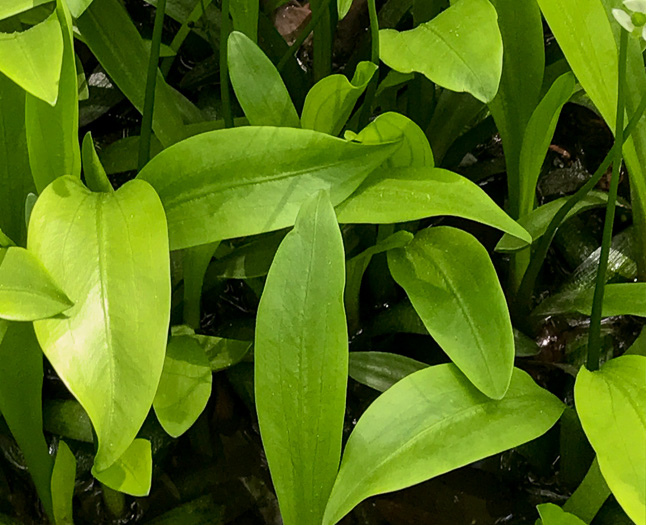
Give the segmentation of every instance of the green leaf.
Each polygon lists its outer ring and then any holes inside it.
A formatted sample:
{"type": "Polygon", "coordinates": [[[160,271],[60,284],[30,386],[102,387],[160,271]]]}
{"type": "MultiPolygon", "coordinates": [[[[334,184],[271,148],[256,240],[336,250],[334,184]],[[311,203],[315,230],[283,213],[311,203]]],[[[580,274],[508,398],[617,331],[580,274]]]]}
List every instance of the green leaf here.
{"type": "Polygon", "coordinates": [[[299,128],[300,122],[295,108],[283,81],[278,71],[271,61],[259,47],[248,37],[242,33],[235,31],[230,34],[227,47],[229,72],[232,84],[239,102],[250,124],[256,126],[279,126],[299,128]]]}
{"type": "Polygon", "coordinates": [[[337,0],[337,6],[338,16],[339,20],[342,20],[346,16],[350,9],[352,5],[353,0],[337,0]]]}
{"type": "Polygon", "coordinates": [[[27,244],[76,303],[68,313],[69,318],[38,321],[34,326],[44,352],[59,376],[88,413],[98,437],[98,450],[95,460],[95,469],[100,472],[113,464],[131,444],[151,407],[162,370],[166,346],[170,307],[170,270],[167,233],[163,209],[153,189],[144,181],[130,181],[113,193],[92,193],[77,180],[69,176],[57,179],[41,195],[33,209],[27,244]]]}
{"type": "Polygon", "coordinates": [[[167,347],[163,370],[153,405],[157,418],[167,433],[173,437],[179,437],[191,427],[205,408],[211,394],[212,382],[212,374],[209,361],[204,350],[197,341],[188,335],[171,337],[167,347]]]}
{"type": "Polygon", "coordinates": [[[78,122],[79,118],[77,77],[72,28],[72,20],[63,1],[58,1],[56,10],[63,38],[63,56],[60,80],[57,84],[57,97],[54,105],[30,95],[26,96],[25,116],[29,161],[35,185],[40,194],[50,182],[63,175],[72,175],[80,178],[81,162],[78,135],[78,122]]]}
{"type": "MultiPolygon", "coordinates": [[[[569,197],[564,197],[554,200],[535,209],[530,213],[522,217],[517,221],[531,236],[535,243],[543,236],[553,218],[561,207],[568,201],[569,197]]],[[[565,220],[590,209],[603,207],[607,204],[608,196],[607,192],[596,191],[592,191],[577,203],[567,214],[565,220]]],[[[496,246],[495,250],[499,252],[513,252],[523,249],[527,247],[526,243],[515,237],[505,233],[496,246]]]]}
{"type": "Polygon", "coordinates": [[[52,497],[50,485],[53,463],[42,430],[42,405],[43,357],[30,323],[10,323],[0,320],[0,412],[8,425],[24,456],[39,497],[48,515],[52,517],[52,497]],[[5,329],[4,337],[1,337],[5,329]]]}
{"type": "Polygon", "coordinates": [[[76,460],[74,455],[64,441],[60,441],[58,445],[58,449],[53,469],[51,481],[51,488],[53,503],[53,512],[55,525],[73,525],[73,510],[72,501],[75,487],[76,469],[76,460]]]}
{"type": "Polygon", "coordinates": [[[383,392],[405,377],[413,373],[428,367],[429,365],[407,357],[402,355],[383,352],[351,352],[349,355],[349,376],[356,381],[381,392],[383,392]]]}
{"type": "MultiPolygon", "coordinates": [[[[602,314],[603,317],[610,317],[622,315],[631,315],[646,317],[646,283],[621,283],[609,284],[605,286],[602,314]]],[[[534,310],[533,315],[545,316],[576,312],[586,315],[590,315],[593,301],[594,289],[586,289],[563,292],[552,296],[545,300],[534,310]]]]}
{"type": "Polygon", "coordinates": [[[460,0],[432,20],[408,31],[401,32],[391,29],[387,29],[379,31],[381,60],[394,70],[404,73],[417,72],[424,74],[431,81],[445,88],[458,92],[465,91],[484,102],[490,102],[496,95],[501,77],[503,61],[503,49],[502,38],[497,23],[497,12],[487,0],[460,0]]]}
{"type": "Polygon", "coordinates": [[[185,323],[197,329],[200,327],[201,319],[201,307],[202,289],[204,281],[205,273],[214,253],[219,246],[219,242],[216,242],[185,249],[183,259],[184,289],[184,296],[183,315],[185,323]]]}
{"type": "Polygon", "coordinates": [[[88,132],[83,139],[82,150],[82,160],[84,176],[88,188],[96,192],[101,192],[112,193],[114,190],[100,161],[96,151],[92,137],[91,132],[88,132]]]}
{"type": "Polygon", "coordinates": [[[427,368],[407,376],[385,392],[362,415],[346,445],[341,466],[325,512],[323,525],[334,525],[360,502],[369,497],[405,488],[532,440],[546,432],[559,419],[564,407],[556,397],[536,385],[528,374],[518,369],[514,370],[510,387],[506,396],[498,401],[488,398],[475,389],[453,364],[445,364],[427,368]]]}
{"type": "Polygon", "coordinates": [[[541,517],[542,525],[584,525],[586,524],[574,515],[564,511],[561,507],[551,503],[537,505],[537,509],[541,517]]]}
{"type": "Polygon", "coordinates": [[[1,229],[0,230],[0,248],[6,248],[10,247],[15,246],[15,244],[8,236],[3,233],[1,229]]]}
{"type": "Polygon", "coordinates": [[[31,252],[19,247],[11,247],[7,249],[0,248],[0,318],[16,321],[32,321],[52,317],[71,308],[74,304],[56,282],[37,257],[31,252]]]}
{"type": "Polygon", "coordinates": [[[343,242],[330,200],[326,193],[319,192],[302,206],[293,231],[287,235],[278,250],[267,279],[258,310],[255,345],[255,396],[262,439],[285,525],[319,525],[335,477],[340,459],[347,382],[348,348],[346,323],[343,301],[345,271],[343,242]]]}
{"type": "Polygon", "coordinates": [[[110,467],[102,471],[96,471],[96,461],[92,471],[93,476],[103,484],[116,491],[122,492],[133,496],[142,497],[149,495],[152,481],[152,453],[150,440],[142,439],[135,439],[121,457],[116,460],[110,467]]]}
{"type": "Polygon", "coordinates": [[[0,71],[29,93],[51,105],[55,104],[58,94],[58,85],[63,55],[63,35],[57,14],[55,11],[44,21],[22,32],[6,33],[0,32],[0,71]]]}
{"type": "Polygon", "coordinates": [[[393,277],[404,289],[428,331],[452,360],[477,388],[489,397],[500,399],[505,395],[512,375],[514,356],[514,338],[506,301],[495,270],[486,250],[474,237],[464,231],[449,227],[434,227],[421,230],[405,248],[393,250],[388,253],[388,262],[393,277]]]}
{"type": "Polygon", "coordinates": [[[531,244],[531,236],[514,221],[478,186],[464,177],[452,172],[438,168],[424,167],[414,168],[379,169],[369,176],[366,180],[350,197],[337,207],[338,219],[340,223],[354,223],[385,224],[411,221],[429,217],[446,215],[466,218],[494,227],[525,241],[531,244]]]}
{"type": "Polygon", "coordinates": [[[331,75],[322,79],[313,86],[307,95],[303,109],[301,119],[302,127],[334,135],[338,135],[346,123],[357,101],[378,69],[377,65],[371,62],[363,61],[358,64],[351,82],[342,74],[331,75]]]}
{"type": "Polygon", "coordinates": [[[216,241],[277,230],[292,225],[300,206],[306,198],[322,188],[329,191],[333,205],[338,204],[349,196],[372,170],[384,161],[398,144],[359,145],[308,130],[265,127],[245,127],[209,132],[187,139],[165,150],[149,162],[138,177],[149,182],[157,191],[164,205],[168,220],[171,249],[175,250],[216,241]]]}
{"type": "Polygon", "coordinates": [[[599,467],[598,460],[595,458],[583,480],[563,506],[564,510],[577,516],[587,523],[591,523],[594,518],[610,495],[611,492],[604,479],[599,467]]]}
{"type": "MultiPolygon", "coordinates": [[[[236,31],[245,35],[253,42],[257,42],[258,36],[258,23],[260,2],[257,0],[230,0],[230,12],[233,23],[233,27],[236,31]]],[[[231,40],[228,41],[230,46],[231,40]]],[[[263,85],[263,89],[267,86],[263,85]]],[[[231,65],[229,61],[229,66],[231,65]]]]}
{"type": "Polygon", "coordinates": [[[646,384],[646,357],[633,355],[629,355],[610,360],[599,371],[591,372],[582,367],[575,383],[575,403],[584,431],[596,453],[601,471],[611,491],[628,516],[638,525],[644,525],[646,521],[646,449],[646,384]]]}
{"type": "Polygon", "coordinates": [[[93,0],[64,0],[66,3],[72,15],[75,19],[80,17],[83,13],[89,6],[93,0]]]}
{"type": "Polygon", "coordinates": [[[94,440],[92,430],[92,426],[89,417],[81,405],[75,400],[59,400],[49,399],[44,401],[43,414],[43,424],[46,431],[67,438],[87,443],[93,443],[94,440]]]}
{"type": "Polygon", "coordinates": [[[22,13],[40,5],[45,4],[52,0],[10,0],[12,1],[0,3],[0,20],[3,20],[12,16],[22,13]]]}

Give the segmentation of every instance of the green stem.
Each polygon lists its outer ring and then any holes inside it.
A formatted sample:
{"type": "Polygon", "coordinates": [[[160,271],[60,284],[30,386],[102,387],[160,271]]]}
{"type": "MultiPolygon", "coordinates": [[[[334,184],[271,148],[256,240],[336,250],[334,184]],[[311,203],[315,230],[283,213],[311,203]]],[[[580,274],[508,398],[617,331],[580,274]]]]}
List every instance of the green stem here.
{"type": "MultiPolygon", "coordinates": [[[[375,65],[379,66],[379,24],[378,15],[376,7],[376,0],[368,0],[368,6],[370,23],[371,43],[371,60],[375,65]]],[[[361,111],[359,123],[359,129],[365,127],[368,123],[377,88],[378,80],[378,74],[375,74],[371,80],[367,88],[366,93],[361,111]]]]}
{"type": "Polygon", "coordinates": [[[226,128],[233,128],[233,120],[230,94],[227,49],[227,44],[230,31],[230,22],[229,18],[230,8],[230,0],[222,0],[220,39],[220,85],[222,108],[224,122],[226,128]]]}
{"type": "MultiPolygon", "coordinates": [[[[613,161],[613,166],[605,218],[600,256],[596,279],[590,322],[590,329],[588,341],[588,351],[587,368],[592,371],[598,370],[601,345],[601,326],[602,310],[608,262],[611,243],[619,181],[622,161],[622,153],[621,148],[616,148],[613,161]]],[[[621,31],[619,57],[617,112],[615,127],[615,140],[622,144],[622,139],[624,116],[625,81],[628,31],[621,31]]]]}
{"type": "Polygon", "coordinates": [[[154,104],[156,84],[160,50],[164,16],[166,4],[166,0],[159,0],[157,6],[155,17],[147,75],[147,78],[140,136],[138,164],[139,171],[146,165],[150,158],[150,147],[154,108],[154,104]]]}

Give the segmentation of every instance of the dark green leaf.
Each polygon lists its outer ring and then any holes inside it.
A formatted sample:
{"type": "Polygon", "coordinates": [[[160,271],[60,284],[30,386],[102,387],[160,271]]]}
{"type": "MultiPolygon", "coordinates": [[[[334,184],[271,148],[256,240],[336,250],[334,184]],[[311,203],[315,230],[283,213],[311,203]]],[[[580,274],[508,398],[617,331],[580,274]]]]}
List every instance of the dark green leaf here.
{"type": "MultiPolygon", "coordinates": [[[[646,283],[618,283],[605,285],[602,315],[604,317],[611,317],[621,315],[631,315],[646,317],[646,283]]],[[[550,297],[542,303],[534,310],[533,314],[543,316],[577,312],[590,316],[593,298],[594,289],[587,289],[564,292],[550,297]]]]}
{"type": "Polygon", "coordinates": [[[383,352],[351,352],[349,362],[349,375],[352,379],[381,392],[383,392],[405,377],[415,372],[428,367],[429,365],[401,355],[383,352]]]}

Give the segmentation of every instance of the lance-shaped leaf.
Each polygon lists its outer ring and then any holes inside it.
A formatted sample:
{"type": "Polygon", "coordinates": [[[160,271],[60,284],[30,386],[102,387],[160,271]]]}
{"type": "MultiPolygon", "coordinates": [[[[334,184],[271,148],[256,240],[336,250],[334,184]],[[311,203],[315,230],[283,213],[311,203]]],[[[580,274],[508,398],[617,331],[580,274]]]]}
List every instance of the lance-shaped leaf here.
{"type": "Polygon", "coordinates": [[[420,362],[402,355],[384,352],[351,352],[349,362],[349,375],[352,379],[377,390],[383,392],[405,377],[429,366],[425,363],[420,362]]]}
{"type": "Polygon", "coordinates": [[[381,164],[397,147],[396,143],[365,146],[349,142],[309,130],[266,127],[244,127],[205,133],[185,140],[165,150],[151,160],[139,174],[139,178],[150,182],[159,194],[167,214],[171,249],[175,250],[225,239],[251,235],[292,226],[301,204],[316,191],[328,189],[333,205],[339,204],[353,192],[371,171],[381,164]]]}
{"type": "Polygon", "coordinates": [[[10,2],[3,2],[0,6],[0,20],[4,20],[4,19],[29,10],[40,5],[47,3],[52,0],[13,0],[10,2]]]}
{"type": "Polygon", "coordinates": [[[232,0],[230,3],[230,11],[234,29],[245,35],[253,42],[257,41],[259,9],[260,3],[256,0],[232,0]]]}
{"type": "Polygon", "coordinates": [[[348,357],[347,329],[343,304],[344,274],[344,252],[341,234],[327,193],[320,192],[304,204],[292,232],[287,235],[279,248],[269,273],[258,310],[255,345],[255,395],[261,434],[284,523],[288,525],[319,525],[339,465],[347,383],[348,357]]]}
{"type": "Polygon", "coordinates": [[[164,362],[170,307],[170,270],[167,232],[163,208],[153,189],[144,181],[131,181],[114,193],[92,193],[72,176],[58,178],[42,193],[33,209],[28,236],[28,245],[76,304],[68,313],[68,317],[35,322],[35,329],[42,348],[55,370],[89,415],[98,437],[98,449],[94,466],[97,471],[105,470],[121,456],[133,441],[152,405],[164,362]]]}
{"type": "Polygon", "coordinates": [[[53,504],[54,525],[73,525],[73,508],[72,503],[75,485],[76,471],[76,460],[74,455],[65,442],[61,440],[59,443],[52,474],[51,485],[53,504]]]}
{"type": "Polygon", "coordinates": [[[18,247],[9,247],[8,249],[0,248],[0,318],[16,321],[32,321],[52,317],[72,307],[73,303],[36,256],[28,250],[18,247]]]}
{"type": "Polygon", "coordinates": [[[273,126],[300,127],[300,122],[295,108],[279,72],[268,57],[251,39],[241,32],[233,31],[229,37],[227,47],[229,72],[232,85],[242,108],[251,125],[262,126],[273,126]]]}
{"type": "Polygon", "coordinates": [[[22,32],[6,33],[0,33],[0,71],[28,92],[52,105],[56,102],[58,94],[58,84],[63,54],[63,37],[60,23],[56,11],[42,22],[22,32]]]}
{"type": "Polygon", "coordinates": [[[486,250],[474,237],[464,231],[448,227],[433,227],[420,231],[406,247],[388,252],[389,267],[394,278],[404,289],[428,331],[453,361],[481,392],[498,400],[505,395],[512,374],[514,355],[514,337],[506,301],[495,270],[486,250]]]}
{"type": "Polygon", "coordinates": [[[371,62],[363,61],[358,64],[352,80],[348,81],[345,75],[338,74],[327,76],[315,84],[308,93],[304,105],[301,120],[303,128],[310,129],[334,135],[338,135],[346,123],[357,101],[364,91],[377,70],[378,66],[371,62]]]}
{"type": "Polygon", "coordinates": [[[497,12],[487,0],[460,0],[432,20],[408,31],[401,32],[391,29],[380,30],[380,59],[394,70],[404,73],[417,72],[421,73],[438,85],[459,92],[466,91],[485,103],[491,101],[496,94],[502,73],[503,51],[502,38],[497,23],[497,12]]]}
{"type": "Polygon", "coordinates": [[[583,521],[576,516],[563,510],[558,506],[551,503],[536,506],[541,517],[542,525],[586,525],[583,521]]]}
{"type": "MultiPolygon", "coordinates": [[[[646,283],[618,283],[605,285],[602,313],[603,318],[622,315],[630,315],[646,317],[646,283]]],[[[593,301],[594,289],[587,288],[582,290],[568,291],[557,294],[547,299],[536,308],[533,314],[538,315],[555,315],[576,312],[590,316],[593,301]]]]}
{"type": "Polygon", "coordinates": [[[360,502],[368,497],[405,488],[532,440],[546,432],[559,419],[564,407],[556,397],[536,385],[529,375],[515,368],[508,394],[502,400],[491,400],[475,389],[453,364],[445,364],[424,369],[407,376],[382,394],[365,412],[352,432],[345,448],[342,463],[325,512],[323,525],[334,525],[360,502]]]}
{"type": "Polygon", "coordinates": [[[596,453],[601,471],[611,491],[628,516],[638,525],[646,524],[646,418],[646,357],[635,355],[627,355],[608,361],[599,371],[591,372],[582,367],[575,383],[575,403],[584,431],[596,453]]]}
{"type": "Polygon", "coordinates": [[[340,223],[353,223],[386,224],[416,220],[428,217],[446,215],[470,219],[497,228],[531,244],[531,238],[524,228],[514,221],[478,186],[464,177],[444,169],[428,167],[411,168],[382,169],[376,170],[350,197],[337,207],[338,219],[340,223]]]}
{"type": "Polygon", "coordinates": [[[100,472],[93,468],[92,473],[96,479],[111,489],[131,495],[141,497],[149,495],[152,481],[152,452],[150,440],[142,439],[135,439],[126,451],[107,469],[100,472]]]}

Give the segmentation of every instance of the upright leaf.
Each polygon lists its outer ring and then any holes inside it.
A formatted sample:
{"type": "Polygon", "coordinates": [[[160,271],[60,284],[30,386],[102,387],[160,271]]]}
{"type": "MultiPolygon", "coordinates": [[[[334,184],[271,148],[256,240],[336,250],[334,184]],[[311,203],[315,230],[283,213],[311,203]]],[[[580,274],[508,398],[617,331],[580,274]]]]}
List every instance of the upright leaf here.
{"type": "Polygon", "coordinates": [[[302,206],[293,231],[286,236],[279,249],[270,270],[258,310],[255,345],[255,393],[261,434],[284,523],[288,525],[319,525],[339,465],[345,405],[348,363],[347,329],[343,304],[344,274],[344,243],[327,193],[319,192],[302,206]]]}
{"type": "Polygon", "coordinates": [[[258,23],[260,2],[257,0],[231,0],[230,7],[230,11],[233,22],[233,26],[235,30],[247,36],[252,42],[256,42],[258,38],[258,23]]]}
{"type": "Polygon", "coordinates": [[[475,386],[486,395],[495,399],[501,399],[507,390],[512,374],[514,358],[514,337],[505,298],[492,263],[486,250],[474,237],[464,231],[448,227],[433,227],[420,231],[405,248],[389,251],[388,256],[389,267],[394,278],[404,289],[429,332],[452,360],[475,386]]]}
{"type": "Polygon", "coordinates": [[[298,128],[300,123],[296,110],[279,72],[262,50],[246,35],[237,31],[230,33],[227,47],[229,72],[232,84],[239,102],[251,125],[264,126],[282,126],[298,128]]]}
{"type": "Polygon", "coordinates": [[[114,190],[110,182],[98,156],[95,148],[91,133],[89,131],[83,139],[82,150],[82,161],[84,177],[89,189],[94,191],[112,193],[114,190]]]}
{"type": "Polygon", "coordinates": [[[66,317],[36,322],[34,326],[42,348],[55,370],[89,415],[98,437],[98,449],[94,466],[97,472],[109,468],[130,446],[152,405],[164,362],[170,307],[170,277],[167,232],[163,208],[153,189],[144,181],[131,181],[114,193],[92,193],[77,180],[69,176],[57,179],[41,195],[33,209],[27,244],[76,303],[66,317]]]}
{"type": "Polygon", "coordinates": [[[195,329],[200,328],[201,318],[201,309],[202,289],[207,268],[215,252],[219,245],[219,241],[189,248],[184,251],[183,257],[184,295],[183,314],[184,322],[195,329]]]}
{"type": "Polygon", "coordinates": [[[537,386],[526,372],[515,368],[509,390],[504,398],[498,401],[488,398],[473,387],[453,364],[445,364],[424,369],[407,376],[382,394],[365,412],[354,429],[346,445],[341,466],[325,512],[323,525],[334,525],[360,502],[371,496],[402,489],[527,442],[545,433],[559,419],[564,407],[555,396],[537,386]]]}
{"type": "Polygon", "coordinates": [[[73,525],[73,512],[72,501],[75,487],[76,469],[76,460],[74,455],[65,442],[61,440],[59,443],[52,474],[51,487],[53,502],[53,512],[55,525],[73,525]]]}
{"type": "Polygon", "coordinates": [[[646,432],[646,357],[635,355],[627,355],[608,361],[599,371],[591,372],[582,367],[575,383],[575,403],[584,431],[596,453],[601,471],[611,491],[628,516],[638,525],[646,524],[646,432]]]}
{"type": "Polygon", "coordinates": [[[276,230],[293,225],[300,205],[317,190],[328,190],[333,205],[339,204],[353,192],[371,171],[379,165],[397,148],[398,144],[359,145],[308,130],[265,127],[244,127],[205,133],[185,140],[165,150],[149,162],[138,177],[149,182],[157,191],[164,205],[168,220],[171,249],[175,250],[221,240],[276,230]]]}
{"type": "Polygon", "coordinates": [[[408,31],[401,32],[391,29],[380,30],[380,59],[394,70],[404,73],[419,72],[439,85],[454,91],[466,91],[485,103],[491,101],[497,93],[503,65],[503,44],[497,21],[497,12],[488,0],[460,0],[432,20],[408,31]]]}
{"type": "Polygon", "coordinates": [[[152,451],[150,441],[138,438],[134,440],[128,448],[110,467],[105,470],[98,472],[95,465],[91,473],[102,483],[111,489],[131,495],[141,497],[149,495],[152,481],[152,451]]]}

